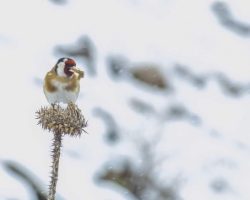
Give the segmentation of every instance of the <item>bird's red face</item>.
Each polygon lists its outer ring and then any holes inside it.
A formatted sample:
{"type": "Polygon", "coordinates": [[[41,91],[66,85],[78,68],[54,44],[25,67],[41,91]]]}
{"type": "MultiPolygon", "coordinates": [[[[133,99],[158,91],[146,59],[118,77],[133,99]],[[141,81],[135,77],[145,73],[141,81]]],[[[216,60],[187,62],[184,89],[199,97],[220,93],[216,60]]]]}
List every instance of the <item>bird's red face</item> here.
{"type": "Polygon", "coordinates": [[[74,60],[69,58],[63,63],[65,63],[64,72],[69,78],[72,74],[73,75],[72,67],[76,67],[76,64],[74,60]]]}
{"type": "Polygon", "coordinates": [[[60,58],[57,63],[56,66],[56,72],[58,76],[64,76],[68,77],[72,76],[74,72],[73,71],[73,67],[76,67],[76,64],[74,60],[70,58],[60,58]]]}

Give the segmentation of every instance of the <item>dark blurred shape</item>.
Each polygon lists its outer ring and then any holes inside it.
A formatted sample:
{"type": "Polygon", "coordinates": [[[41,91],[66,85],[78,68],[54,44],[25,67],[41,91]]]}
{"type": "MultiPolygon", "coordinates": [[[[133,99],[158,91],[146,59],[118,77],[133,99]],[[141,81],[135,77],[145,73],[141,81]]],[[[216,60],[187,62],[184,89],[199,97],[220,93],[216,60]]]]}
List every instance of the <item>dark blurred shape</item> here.
{"type": "Polygon", "coordinates": [[[219,84],[222,88],[225,93],[232,96],[241,96],[244,92],[249,90],[250,89],[249,87],[250,85],[245,85],[238,83],[232,81],[224,75],[220,73],[214,75],[215,80],[217,80],[219,84]]]}
{"type": "Polygon", "coordinates": [[[128,73],[128,61],[125,57],[117,55],[118,56],[112,56],[108,57],[107,62],[109,71],[111,75],[115,78],[117,78],[123,76],[128,73]]]}
{"type": "Polygon", "coordinates": [[[207,85],[208,81],[215,81],[222,89],[225,94],[235,97],[239,97],[245,94],[250,92],[250,83],[241,83],[230,80],[227,76],[219,72],[210,73],[197,75],[195,74],[191,71],[186,66],[177,64],[174,68],[174,72],[184,80],[188,81],[189,82],[193,85],[199,88],[202,88],[207,85]]]}
{"type": "Polygon", "coordinates": [[[192,72],[188,69],[188,67],[181,65],[177,64],[174,69],[174,70],[177,74],[178,75],[185,80],[189,81],[190,82],[194,85],[199,88],[204,88],[202,87],[206,86],[207,76],[201,75],[197,75],[192,72]]]}
{"type": "Polygon", "coordinates": [[[110,113],[106,111],[101,108],[95,108],[93,112],[94,112],[94,114],[102,118],[107,127],[106,136],[107,141],[111,143],[115,143],[120,139],[119,132],[117,125],[117,124],[114,119],[110,113]]]}
{"type": "Polygon", "coordinates": [[[117,170],[113,169],[106,169],[105,173],[98,178],[102,179],[100,180],[111,181],[127,189],[136,197],[140,196],[143,189],[144,188],[147,181],[140,179],[144,179],[146,178],[142,176],[138,176],[139,174],[140,173],[135,173],[132,168],[130,163],[128,162],[129,161],[125,162],[122,168],[122,169],[117,170]]]}
{"type": "MultiPolygon", "coordinates": [[[[27,183],[27,185],[31,188],[33,192],[36,197],[37,200],[47,200],[47,197],[44,191],[40,185],[41,185],[36,179],[35,181],[34,175],[31,175],[31,172],[30,172],[22,166],[19,164],[15,162],[11,161],[4,161],[3,164],[6,169],[12,174],[20,178],[27,183]]],[[[34,200],[33,198],[32,200],[34,200]]]]}
{"type": "Polygon", "coordinates": [[[221,24],[222,25],[228,29],[242,36],[250,36],[250,24],[246,24],[237,20],[238,19],[234,19],[234,17],[231,12],[228,5],[224,2],[218,1],[216,2],[214,2],[212,6],[212,10],[217,18],[221,24]]]}
{"type": "Polygon", "coordinates": [[[67,2],[67,0],[49,0],[52,2],[58,5],[65,5],[67,2]]]}
{"type": "Polygon", "coordinates": [[[137,111],[141,113],[147,113],[151,114],[156,112],[153,106],[148,103],[145,102],[141,100],[134,98],[133,97],[130,101],[130,105],[137,111]]]}
{"type": "Polygon", "coordinates": [[[136,65],[130,68],[130,70],[129,70],[132,76],[133,77],[137,80],[150,86],[159,88],[160,89],[168,89],[169,87],[169,86],[166,81],[166,79],[163,75],[158,66],[151,64],[142,64],[140,65],[136,65]]]}
{"type": "Polygon", "coordinates": [[[201,120],[200,117],[195,114],[194,114],[189,111],[183,106],[179,104],[173,104],[168,107],[166,114],[166,116],[165,116],[167,120],[187,120],[193,124],[194,125],[199,125],[201,124],[201,120]]]}
{"type": "Polygon", "coordinates": [[[55,52],[61,56],[66,56],[70,57],[77,58],[83,61],[83,62],[87,65],[83,67],[87,69],[90,75],[96,75],[96,68],[95,64],[96,60],[96,53],[94,44],[90,38],[86,36],[82,36],[77,40],[75,44],[62,46],[60,45],[55,48],[55,52]]]}
{"type": "MultiPolygon", "coordinates": [[[[101,182],[106,181],[114,183],[123,188],[127,190],[135,199],[142,200],[178,200],[179,198],[177,192],[179,180],[167,180],[163,178],[159,172],[159,170],[166,162],[166,158],[168,158],[168,155],[159,155],[157,148],[160,141],[162,141],[162,136],[163,132],[156,130],[155,136],[150,139],[142,137],[144,133],[138,133],[136,130],[135,135],[132,139],[135,146],[137,160],[133,155],[131,159],[128,157],[122,157],[118,152],[118,157],[111,160],[107,164],[97,176],[97,181],[101,182]]],[[[132,104],[142,112],[154,112],[154,108],[148,104],[139,100],[135,99],[132,104]]]]}
{"type": "Polygon", "coordinates": [[[120,165],[119,169],[115,169],[111,168],[105,169],[104,173],[98,177],[98,180],[103,181],[110,181],[117,184],[122,187],[126,188],[136,199],[141,200],[176,200],[178,199],[175,191],[174,186],[173,187],[169,186],[164,186],[164,184],[162,183],[157,182],[154,178],[153,174],[144,172],[144,169],[137,169],[137,171],[131,162],[127,160],[125,162],[124,160],[122,167],[120,165]]]}
{"type": "Polygon", "coordinates": [[[138,99],[133,98],[130,100],[130,104],[135,110],[136,111],[142,114],[155,114],[157,117],[163,117],[165,121],[166,120],[173,121],[186,120],[193,124],[194,125],[200,125],[202,122],[201,118],[197,115],[191,112],[182,105],[180,104],[170,104],[167,108],[163,116],[160,114],[162,113],[157,113],[157,112],[153,106],[154,105],[149,105],[151,104],[138,99]]]}
{"type": "Polygon", "coordinates": [[[163,74],[160,69],[160,67],[155,64],[148,63],[134,64],[132,63],[127,59],[125,57],[116,55],[117,56],[110,56],[107,61],[109,71],[112,77],[117,78],[127,78],[128,81],[135,80],[144,85],[162,90],[168,90],[170,89],[170,85],[167,81],[165,76],[163,74]]]}
{"type": "Polygon", "coordinates": [[[228,182],[223,178],[218,178],[214,180],[213,180],[210,185],[213,190],[217,193],[223,193],[228,191],[230,187],[229,186],[228,182]]]}

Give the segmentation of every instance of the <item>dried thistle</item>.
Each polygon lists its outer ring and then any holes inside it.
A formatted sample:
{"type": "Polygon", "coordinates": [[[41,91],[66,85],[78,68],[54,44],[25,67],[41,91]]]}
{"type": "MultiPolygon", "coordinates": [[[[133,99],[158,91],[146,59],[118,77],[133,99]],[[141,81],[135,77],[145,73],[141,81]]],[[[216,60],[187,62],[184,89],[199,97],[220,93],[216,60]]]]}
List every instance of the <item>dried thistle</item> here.
{"type": "Polygon", "coordinates": [[[52,164],[51,179],[50,183],[49,188],[48,200],[54,200],[55,198],[57,179],[58,181],[58,170],[59,166],[60,152],[62,144],[62,136],[66,134],[72,136],[80,136],[84,130],[86,132],[84,129],[87,125],[86,121],[79,108],[73,103],[69,103],[66,109],[63,108],[59,105],[55,105],[51,107],[43,107],[35,113],[37,114],[38,124],[41,124],[42,128],[53,132],[54,137],[52,145],[52,164]]]}

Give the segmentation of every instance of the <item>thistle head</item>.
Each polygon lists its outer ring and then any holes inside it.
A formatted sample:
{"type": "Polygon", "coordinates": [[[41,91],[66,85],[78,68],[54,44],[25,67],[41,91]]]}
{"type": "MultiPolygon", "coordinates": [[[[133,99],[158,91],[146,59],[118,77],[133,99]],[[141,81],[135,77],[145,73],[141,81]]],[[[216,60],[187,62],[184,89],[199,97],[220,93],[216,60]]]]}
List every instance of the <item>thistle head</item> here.
{"type": "Polygon", "coordinates": [[[38,122],[42,127],[44,129],[51,131],[56,134],[60,134],[74,136],[79,136],[83,133],[81,132],[87,132],[83,129],[87,126],[87,123],[85,119],[77,105],[73,103],[69,103],[66,109],[62,108],[60,105],[56,105],[47,107],[43,107],[39,109],[36,113],[38,121],[38,122]]]}

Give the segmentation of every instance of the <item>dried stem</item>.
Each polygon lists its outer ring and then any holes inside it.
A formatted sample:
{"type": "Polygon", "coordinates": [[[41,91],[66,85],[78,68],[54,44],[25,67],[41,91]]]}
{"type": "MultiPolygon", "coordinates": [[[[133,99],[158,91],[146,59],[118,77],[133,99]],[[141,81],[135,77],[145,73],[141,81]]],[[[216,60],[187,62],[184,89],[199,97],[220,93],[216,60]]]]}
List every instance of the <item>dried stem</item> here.
{"type": "Polygon", "coordinates": [[[49,191],[48,200],[55,200],[56,188],[58,177],[59,162],[60,158],[60,152],[62,144],[62,134],[60,133],[55,133],[54,136],[52,147],[53,148],[52,153],[52,165],[51,178],[49,187],[49,191]]]}

